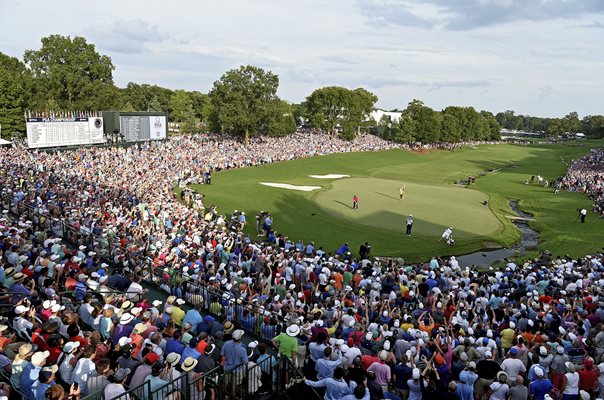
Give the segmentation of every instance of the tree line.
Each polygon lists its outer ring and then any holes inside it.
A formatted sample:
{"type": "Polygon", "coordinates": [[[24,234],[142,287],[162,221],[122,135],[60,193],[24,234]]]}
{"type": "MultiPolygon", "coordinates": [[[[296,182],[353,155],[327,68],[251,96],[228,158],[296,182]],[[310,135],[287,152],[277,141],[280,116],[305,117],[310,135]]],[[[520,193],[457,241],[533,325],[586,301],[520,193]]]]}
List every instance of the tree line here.
{"type": "Polygon", "coordinates": [[[529,132],[542,132],[548,135],[557,135],[565,133],[583,133],[588,136],[595,137],[604,137],[604,115],[589,115],[579,120],[578,112],[572,112],[561,118],[545,118],[526,115],[516,115],[512,109],[507,111],[498,113],[495,117],[500,125],[504,128],[514,130],[519,130],[529,132]]]}
{"type": "Polygon", "coordinates": [[[472,107],[466,107],[450,106],[440,111],[434,110],[419,100],[415,99],[408,104],[398,119],[392,118],[385,115],[377,124],[377,134],[387,139],[402,142],[416,142],[429,143],[442,142],[453,143],[462,141],[485,140],[498,140],[500,136],[500,126],[492,113],[487,111],[477,111],[472,107]]]}
{"type": "MultiPolygon", "coordinates": [[[[448,107],[440,111],[433,110],[416,99],[403,110],[401,118],[395,121],[385,118],[381,121],[372,121],[370,116],[378,99],[374,94],[362,88],[350,89],[334,86],[316,89],[301,104],[292,104],[278,97],[279,77],[272,72],[253,66],[245,66],[225,72],[213,85],[208,94],[197,91],[174,90],[151,84],[130,82],[123,88],[116,87],[113,78],[114,66],[110,58],[97,52],[95,46],[82,37],[51,35],[41,39],[41,48],[25,51],[22,60],[0,53],[0,123],[3,137],[25,133],[24,114],[26,110],[52,111],[75,110],[168,111],[171,122],[178,124],[181,132],[192,133],[208,131],[239,135],[247,141],[249,137],[258,135],[281,136],[295,132],[298,125],[308,125],[350,139],[362,130],[370,130],[388,139],[404,142],[453,142],[465,140],[477,140],[498,139],[500,127],[520,126],[518,121],[527,119],[508,111],[495,115],[486,111],[477,111],[470,107],[448,107]]],[[[581,127],[590,122],[591,129],[584,129],[585,133],[598,132],[601,115],[581,121],[581,127]]],[[[548,125],[550,131],[568,128],[557,128],[551,120],[548,125]]]]}

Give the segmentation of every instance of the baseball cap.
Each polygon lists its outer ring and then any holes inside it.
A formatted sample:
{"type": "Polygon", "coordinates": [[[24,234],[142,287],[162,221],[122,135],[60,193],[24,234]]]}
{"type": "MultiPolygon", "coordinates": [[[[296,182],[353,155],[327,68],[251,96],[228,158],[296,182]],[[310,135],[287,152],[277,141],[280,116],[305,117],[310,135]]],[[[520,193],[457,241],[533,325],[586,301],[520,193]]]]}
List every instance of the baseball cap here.
{"type": "Polygon", "coordinates": [[[154,363],[155,363],[159,360],[159,356],[154,352],[150,352],[152,353],[146,354],[148,355],[144,358],[148,361],[153,364],[154,363]]]}
{"type": "Polygon", "coordinates": [[[238,329],[232,333],[232,336],[234,340],[240,340],[242,337],[245,331],[238,329]]]}

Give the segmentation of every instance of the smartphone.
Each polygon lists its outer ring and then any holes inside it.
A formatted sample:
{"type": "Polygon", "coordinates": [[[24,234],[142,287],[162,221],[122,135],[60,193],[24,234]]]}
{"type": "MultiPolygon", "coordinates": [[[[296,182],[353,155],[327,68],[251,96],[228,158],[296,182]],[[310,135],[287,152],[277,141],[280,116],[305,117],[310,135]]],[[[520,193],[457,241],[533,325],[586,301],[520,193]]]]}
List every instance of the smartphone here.
{"type": "Polygon", "coordinates": [[[74,382],[73,385],[74,391],[77,391],[79,389],[79,385],[78,382],[74,382]]]}

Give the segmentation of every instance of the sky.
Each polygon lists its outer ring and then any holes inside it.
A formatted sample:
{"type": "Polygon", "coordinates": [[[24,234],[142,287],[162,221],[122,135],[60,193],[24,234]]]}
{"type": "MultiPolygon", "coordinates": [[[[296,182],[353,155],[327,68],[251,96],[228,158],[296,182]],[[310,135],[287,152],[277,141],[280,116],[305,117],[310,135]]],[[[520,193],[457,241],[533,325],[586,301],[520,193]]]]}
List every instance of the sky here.
{"type": "Polygon", "coordinates": [[[0,52],[22,59],[24,50],[40,48],[40,38],[52,34],[83,36],[96,45],[99,52],[110,56],[115,67],[114,80],[122,88],[129,82],[156,84],[173,89],[208,91],[227,69],[249,64],[268,69],[280,76],[279,97],[298,103],[319,87],[337,85],[350,88],[363,87],[379,96],[377,106],[386,109],[403,108],[415,98],[438,110],[450,105],[469,106],[494,112],[513,110],[517,113],[548,117],[559,117],[576,110],[580,116],[604,113],[604,0],[205,0],[128,0],[116,1],[52,0],[0,0],[0,52]]]}

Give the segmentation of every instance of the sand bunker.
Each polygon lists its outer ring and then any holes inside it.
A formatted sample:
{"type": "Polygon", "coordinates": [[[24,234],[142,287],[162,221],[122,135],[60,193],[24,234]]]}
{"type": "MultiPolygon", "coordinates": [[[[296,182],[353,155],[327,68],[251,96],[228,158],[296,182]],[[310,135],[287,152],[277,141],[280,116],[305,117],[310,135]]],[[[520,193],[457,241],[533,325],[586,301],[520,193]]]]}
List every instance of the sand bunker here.
{"type": "Polygon", "coordinates": [[[288,184],[278,183],[264,182],[260,182],[260,184],[267,186],[286,189],[293,190],[303,191],[307,192],[319,189],[322,187],[318,186],[299,186],[288,184]]]}
{"type": "Polygon", "coordinates": [[[350,177],[350,175],[336,174],[328,174],[326,175],[309,175],[309,177],[319,179],[334,179],[345,178],[350,177]]]}

